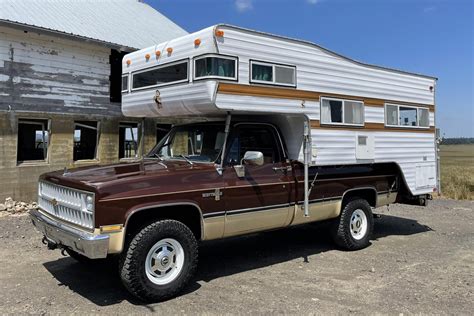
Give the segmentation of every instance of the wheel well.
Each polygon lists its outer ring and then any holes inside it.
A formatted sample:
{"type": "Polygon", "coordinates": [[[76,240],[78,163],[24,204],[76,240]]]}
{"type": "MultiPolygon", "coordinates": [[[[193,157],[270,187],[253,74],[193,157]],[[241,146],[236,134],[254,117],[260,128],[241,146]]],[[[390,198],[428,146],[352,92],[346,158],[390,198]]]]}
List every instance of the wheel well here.
{"type": "Polygon", "coordinates": [[[377,198],[377,194],[375,189],[373,188],[357,188],[346,191],[343,196],[342,205],[343,207],[351,200],[355,198],[360,198],[364,199],[368,202],[370,206],[375,207],[376,207],[377,198]]]}
{"type": "Polygon", "coordinates": [[[192,205],[172,205],[174,206],[153,207],[138,211],[132,214],[128,219],[126,225],[126,238],[132,237],[139,231],[146,226],[161,219],[169,219],[176,220],[186,225],[193,233],[197,240],[201,240],[201,214],[198,208],[192,205]]]}

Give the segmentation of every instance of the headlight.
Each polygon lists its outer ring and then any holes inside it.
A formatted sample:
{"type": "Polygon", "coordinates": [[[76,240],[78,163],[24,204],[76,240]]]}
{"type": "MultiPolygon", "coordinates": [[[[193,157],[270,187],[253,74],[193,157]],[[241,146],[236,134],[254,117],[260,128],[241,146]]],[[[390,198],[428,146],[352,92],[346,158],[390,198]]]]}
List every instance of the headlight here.
{"type": "Polygon", "coordinates": [[[88,195],[86,198],[86,209],[89,211],[93,211],[94,209],[94,201],[93,196],[88,195]]]}

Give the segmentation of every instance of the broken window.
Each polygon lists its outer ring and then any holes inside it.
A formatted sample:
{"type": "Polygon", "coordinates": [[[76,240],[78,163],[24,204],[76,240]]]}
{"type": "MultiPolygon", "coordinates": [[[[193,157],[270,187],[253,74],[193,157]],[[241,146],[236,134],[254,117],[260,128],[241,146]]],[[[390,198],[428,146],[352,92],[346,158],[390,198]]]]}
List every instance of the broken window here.
{"type": "Polygon", "coordinates": [[[48,120],[36,120],[20,119],[18,123],[17,157],[17,162],[19,163],[27,161],[46,161],[49,139],[48,120]]]}
{"type": "Polygon", "coordinates": [[[171,129],[172,125],[170,124],[157,124],[156,129],[156,138],[157,144],[171,129]]]}
{"type": "Polygon", "coordinates": [[[126,158],[133,158],[139,156],[138,148],[140,137],[139,132],[140,134],[140,124],[136,123],[119,123],[119,159],[126,158]]]}
{"type": "Polygon", "coordinates": [[[76,121],[74,124],[74,146],[73,159],[74,161],[81,160],[92,159],[96,159],[97,148],[98,138],[98,122],[88,121],[76,121]]]}
{"type": "Polygon", "coordinates": [[[111,50],[111,53],[109,57],[110,69],[110,75],[109,79],[110,83],[109,85],[110,95],[110,102],[121,102],[122,86],[123,82],[122,75],[122,59],[126,52],[119,51],[115,50],[111,50]]]}

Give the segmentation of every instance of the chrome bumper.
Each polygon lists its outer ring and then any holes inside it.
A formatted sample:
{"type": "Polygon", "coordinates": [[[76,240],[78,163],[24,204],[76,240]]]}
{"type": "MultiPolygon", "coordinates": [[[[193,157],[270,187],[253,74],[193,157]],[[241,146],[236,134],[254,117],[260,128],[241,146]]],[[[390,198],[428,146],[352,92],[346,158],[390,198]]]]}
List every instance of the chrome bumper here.
{"type": "Polygon", "coordinates": [[[31,210],[30,214],[33,224],[46,238],[50,242],[60,247],[67,247],[89,258],[93,259],[106,258],[109,246],[109,235],[97,235],[83,231],[48,217],[38,210],[31,210]]]}

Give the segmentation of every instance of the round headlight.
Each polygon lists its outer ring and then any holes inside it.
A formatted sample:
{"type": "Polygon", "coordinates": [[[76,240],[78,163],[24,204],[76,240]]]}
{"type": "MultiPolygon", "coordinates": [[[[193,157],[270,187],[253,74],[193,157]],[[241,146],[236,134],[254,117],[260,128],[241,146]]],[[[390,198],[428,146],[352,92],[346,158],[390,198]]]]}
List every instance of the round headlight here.
{"type": "Polygon", "coordinates": [[[93,197],[91,196],[87,196],[86,199],[86,203],[88,204],[92,204],[93,202],[93,197]]]}

